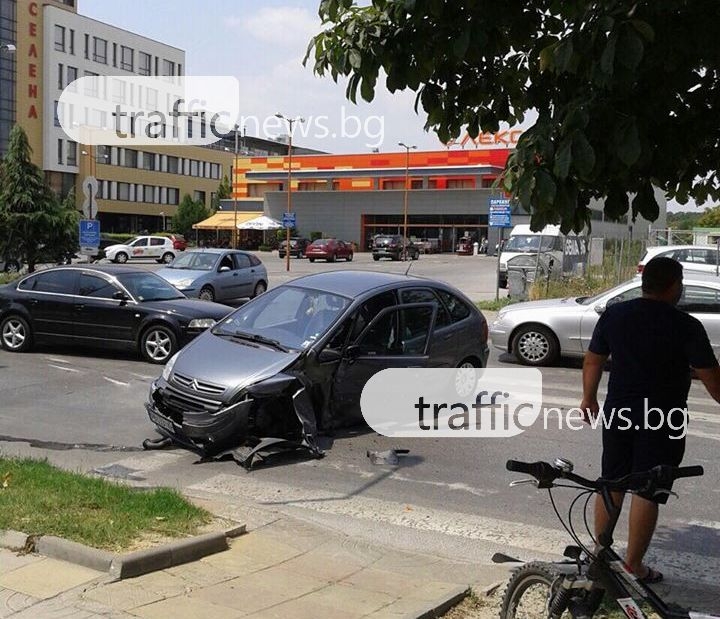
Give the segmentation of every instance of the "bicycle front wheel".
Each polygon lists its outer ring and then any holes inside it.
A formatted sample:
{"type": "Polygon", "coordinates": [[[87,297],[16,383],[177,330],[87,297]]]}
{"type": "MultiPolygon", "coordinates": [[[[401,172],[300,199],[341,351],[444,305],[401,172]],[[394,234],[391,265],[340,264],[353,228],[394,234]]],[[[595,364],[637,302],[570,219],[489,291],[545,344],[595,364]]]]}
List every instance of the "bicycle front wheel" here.
{"type": "MultiPolygon", "coordinates": [[[[503,597],[500,614],[500,619],[545,619],[550,617],[550,606],[562,577],[556,569],[551,564],[540,562],[532,562],[524,565],[516,570],[509,581],[503,597]]],[[[571,616],[564,605],[563,611],[560,616],[564,618],[571,616]]]]}

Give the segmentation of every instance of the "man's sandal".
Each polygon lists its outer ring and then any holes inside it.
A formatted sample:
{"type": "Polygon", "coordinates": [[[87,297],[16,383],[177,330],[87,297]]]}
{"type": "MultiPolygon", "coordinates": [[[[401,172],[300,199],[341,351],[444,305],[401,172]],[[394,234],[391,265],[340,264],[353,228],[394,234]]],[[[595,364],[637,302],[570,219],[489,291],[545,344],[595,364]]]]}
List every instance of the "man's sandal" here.
{"type": "Polygon", "coordinates": [[[660,572],[649,567],[645,567],[647,571],[643,577],[638,576],[638,580],[644,584],[652,584],[661,582],[663,579],[663,574],[660,572]]]}

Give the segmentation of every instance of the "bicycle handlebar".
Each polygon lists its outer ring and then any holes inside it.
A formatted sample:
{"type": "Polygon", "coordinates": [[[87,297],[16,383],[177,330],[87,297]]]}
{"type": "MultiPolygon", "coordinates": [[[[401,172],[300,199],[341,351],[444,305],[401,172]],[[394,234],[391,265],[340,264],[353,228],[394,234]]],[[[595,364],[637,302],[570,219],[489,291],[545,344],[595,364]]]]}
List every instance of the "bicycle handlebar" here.
{"type": "Polygon", "coordinates": [[[674,480],[681,478],[700,476],[704,474],[704,468],[698,465],[681,467],[674,467],[666,465],[659,465],[647,471],[629,474],[619,479],[611,480],[600,478],[594,481],[587,479],[546,462],[539,461],[530,463],[513,460],[508,460],[506,464],[507,470],[531,475],[537,480],[539,488],[550,488],[555,480],[559,478],[566,479],[586,488],[598,491],[602,489],[624,491],[654,491],[658,488],[669,488],[674,480]]]}

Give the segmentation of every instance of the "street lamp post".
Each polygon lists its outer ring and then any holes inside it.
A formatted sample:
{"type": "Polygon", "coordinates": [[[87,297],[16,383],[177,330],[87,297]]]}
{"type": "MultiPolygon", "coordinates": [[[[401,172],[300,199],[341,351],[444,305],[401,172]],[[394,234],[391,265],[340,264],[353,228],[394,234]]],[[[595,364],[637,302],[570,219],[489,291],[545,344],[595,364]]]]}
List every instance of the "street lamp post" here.
{"type": "MultiPolygon", "coordinates": [[[[287,211],[289,215],[292,211],[291,195],[292,189],[292,146],[293,126],[296,121],[305,122],[303,117],[288,118],[278,112],[275,116],[286,121],[289,127],[288,156],[287,211]]],[[[290,271],[290,245],[291,231],[290,227],[286,227],[286,271],[290,271]]]]}
{"type": "MultiPolygon", "coordinates": [[[[233,249],[237,249],[237,241],[238,237],[237,222],[238,209],[237,194],[235,184],[237,158],[239,153],[238,142],[238,133],[239,129],[238,125],[235,125],[234,130],[234,158],[230,170],[231,174],[230,175],[231,189],[233,197],[234,215],[234,222],[232,240],[232,245],[233,249]]],[[[229,149],[225,147],[224,151],[229,151],[229,149]]]]}
{"type": "Polygon", "coordinates": [[[407,259],[408,227],[408,210],[409,188],[409,153],[411,149],[417,149],[416,145],[409,146],[401,142],[398,145],[406,149],[405,181],[404,188],[403,226],[403,262],[407,259]]]}

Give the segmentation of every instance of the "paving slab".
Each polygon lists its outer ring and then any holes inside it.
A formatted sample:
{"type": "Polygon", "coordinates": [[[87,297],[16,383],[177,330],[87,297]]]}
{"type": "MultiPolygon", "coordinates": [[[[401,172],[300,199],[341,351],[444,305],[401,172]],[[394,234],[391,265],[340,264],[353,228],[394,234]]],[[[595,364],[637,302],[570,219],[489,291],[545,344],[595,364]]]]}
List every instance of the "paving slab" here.
{"type": "Polygon", "coordinates": [[[53,597],[60,593],[104,576],[103,573],[76,565],[52,559],[45,558],[38,561],[33,562],[0,576],[0,586],[15,591],[31,596],[42,599],[53,597]]]}
{"type": "Polygon", "coordinates": [[[226,619],[238,619],[247,615],[246,613],[230,607],[212,603],[206,600],[184,596],[160,601],[132,610],[132,615],[146,619],[197,619],[203,617],[208,617],[226,619]]]}

